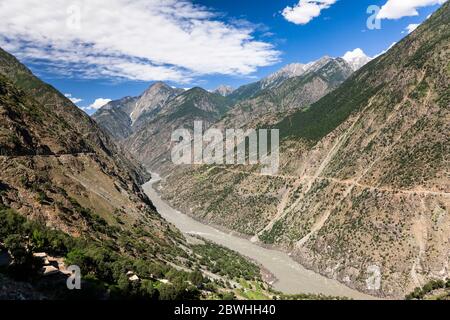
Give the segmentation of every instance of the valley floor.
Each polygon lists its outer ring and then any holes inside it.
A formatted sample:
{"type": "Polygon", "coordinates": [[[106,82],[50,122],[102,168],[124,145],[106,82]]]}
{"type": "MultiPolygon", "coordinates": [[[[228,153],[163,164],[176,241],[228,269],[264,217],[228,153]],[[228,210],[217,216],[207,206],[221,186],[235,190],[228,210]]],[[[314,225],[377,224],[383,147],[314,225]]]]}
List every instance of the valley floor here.
{"type": "Polygon", "coordinates": [[[288,255],[280,251],[272,250],[261,247],[251,241],[237,236],[232,233],[227,233],[197,221],[190,217],[179,212],[171,207],[163,201],[158,193],[154,188],[154,184],[160,181],[158,175],[152,174],[153,178],[150,182],[144,185],[144,190],[164,218],[174,225],[184,233],[190,235],[197,235],[233,250],[257,262],[265,269],[274,275],[277,280],[273,285],[275,289],[287,294],[298,294],[302,293],[317,294],[321,294],[331,296],[343,296],[355,299],[376,299],[373,297],[349,288],[335,280],[329,279],[314,272],[306,269],[296,262],[288,255]]]}

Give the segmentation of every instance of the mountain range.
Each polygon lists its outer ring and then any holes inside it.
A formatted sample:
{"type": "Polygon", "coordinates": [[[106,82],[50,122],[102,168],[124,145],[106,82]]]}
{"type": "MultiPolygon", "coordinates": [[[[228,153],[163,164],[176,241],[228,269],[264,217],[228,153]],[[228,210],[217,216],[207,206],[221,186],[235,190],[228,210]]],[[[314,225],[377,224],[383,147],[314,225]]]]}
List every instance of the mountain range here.
{"type": "Polygon", "coordinates": [[[305,65],[301,64],[290,65],[260,81],[234,90],[223,85],[212,93],[198,87],[188,90],[175,89],[161,82],[154,83],[139,97],[133,98],[127,97],[107,104],[93,115],[93,119],[119,141],[147,167],[160,172],[170,168],[170,142],[171,133],[178,128],[192,128],[194,121],[202,121],[206,129],[214,124],[218,126],[232,124],[239,127],[254,126],[259,123],[264,124],[275,123],[285,117],[291,112],[306,107],[337,87],[353,73],[352,67],[342,58],[323,57],[317,61],[305,65]]]}
{"type": "Polygon", "coordinates": [[[223,85],[213,92],[197,87],[187,90],[174,88],[162,82],[154,83],[138,97],[125,97],[107,104],[90,117],[80,110],[65,96],[38,78],[12,55],[0,49],[0,239],[0,297],[77,298],[76,294],[55,289],[65,285],[68,264],[81,266],[87,294],[97,299],[217,299],[248,298],[248,291],[268,299],[283,297],[263,281],[261,268],[238,254],[197,237],[185,235],[163,219],[141,187],[151,176],[148,170],[161,173],[164,178],[157,190],[170,205],[195,219],[249,239],[256,244],[284,251],[305,267],[360,291],[379,297],[400,298],[433,280],[449,278],[450,188],[448,173],[450,107],[450,3],[445,3],[435,14],[387,52],[373,59],[356,50],[340,58],[325,57],[307,64],[292,64],[259,81],[234,89],[223,85]],[[205,128],[272,128],[280,131],[280,171],[274,175],[261,175],[259,166],[234,166],[212,165],[174,166],[170,158],[172,131],[182,128],[192,129],[195,121],[202,121],[205,128]]]}
{"type": "MultiPolygon", "coordinates": [[[[234,287],[225,283],[239,279],[246,285],[262,285],[260,268],[232,251],[208,242],[193,238],[189,241],[182,233],[162,218],[144,192],[141,186],[150,179],[150,174],[124,149],[114,142],[106,132],[93,120],[53,87],[43,82],[13,56],[0,49],[0,287],[0,299],[151,299],[172,300],[210,298],[215,299],[234,298],[234,287]],[[70,265],[77,265],[82,273],[82,291],[68,291],[66,283],[70,265]]],[[[109,110],[115,119],[126,124],[134,122],[131,112],[152,113],[160,109],[160,102],[144,94],[140,99],[128,98],[109,104],[109,110]],[[152,104],[150,108],[139,108],[142,101],[152,104]]],[[[187,111],[192,111],[199,100],[218,97],[197,88],[179,96],[185,103],[187,111]]],[[[157,88],[161,99],[167,99],[175,91],[160,84],[154,84],[153,91],[157,88]]],[[[199,111],[216,115],[216,108],[199,111]]],[[[128,128],[119,122],[114,129],[128,128]]],[[[277,294],[266,289],[268,297],[277,294]]],[[[129,134],[125,131],[121,131],[123,137],[129,134]]]]}
{"type": "MultiPolygon", "coordinates": [[[[303,265],[330,278],[336,279],[358,290],[382,297],[400,297],[433,279],[444,279],[449,276],[448,254],[450,226],[448,173],[450,65],[449,37],[450,7],[447,3],[416,30],[384,54],[374,59],[366,59],[355,54],[344,59],[322,58],[310,72],[304,65],[291,65],[263,80],[237,89],[227,97],[231,104],[223,116],[214,126],[223,127],[262,127],[279,128],[281,137],[280,157],[281,162],[279,175],[261,176],[257,167],[209,166],[167,167],[161,164],[168,161],[167,156],[148,162],[141,158],[147,166],[167,175],[161,191],[166,200],[181,211],[209,224],[214,224],[241,234],[264,246],[271,246],[287,252],[303,265]],[[378,286],[370,282],[374,274],[381,278],[378,286]]],[[[138,157],[143,148],[131,150],[138,157]]],[[[142,142],[149,135],[142,134],[142,142]]]]}

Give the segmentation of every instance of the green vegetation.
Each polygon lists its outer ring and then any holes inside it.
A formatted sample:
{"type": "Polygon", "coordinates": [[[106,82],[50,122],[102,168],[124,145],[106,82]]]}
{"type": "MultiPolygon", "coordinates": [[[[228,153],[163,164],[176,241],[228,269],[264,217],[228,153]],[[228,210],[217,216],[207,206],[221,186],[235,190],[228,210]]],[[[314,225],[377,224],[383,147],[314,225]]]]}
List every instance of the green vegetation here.
{"type": "MultiPolygon", "coordinates": [[[[299,111],[290,116],[273,127],[280,129],[280,138],[295,137],[304,139],[314,144],[329,133],[335,129],[346,120],[347,120],[352,113],[359,111],[366,105],[370,97],[383,88],[380,86],[374,87],[365,81],[372,72],[368,72],[364,76],[365,79],[359,79],[354,76],[343,84],[337,89],[314,104],[308,109],[299,111]]],[[[370,71],[370,66],[372,63],[364,69],[370,71]]]]}
{"type": "Polygon", "coordinates": [[[197,245],[193,246],[194,253],[200,256],[200,264],[204,266],[209,270],[214,273],[222,276],[226,276],[231,279],[244,279],[248,281],[255,280],[260,280],[260,270],[258,266],[242,257],[237,253],[225,248],[207,241],[204,245],[197,245]]]}
{"type": "Polygon", "coordinates": [[[260,82],[255,82],[257,83],[252,83],[241,87],[236,90],[230,95],[227,97],[235,103],[254,97],[257,92],[261,89],[261,85],[260,82]]]}
{"type": "MultiPolygon", "coordinates": [[[[435,297],[434,299],[450,299],[450,278],[445,281],[441,280],[433,280],[429,282],[421,288],[417,287],[414,291],[406,296],[406,300],[421,300],[426,299],[428,295],[432,295],[433,291],[441,289],[446,289],[444,294],[435,297]]],[[[432,299],[434,297],[429,297],[432,299]]]]}
{"type": "Polygon", "coordinates": [[[429,85],[425,79],[423,81],[419,83],[419,84],[414,91],[410,94],[410,98],[418,101],[424,98],[427,94],[429,90],[430,90],[429,85]]]}
{"type": "Polygon", "coordinates": [[[182,104],[178,106],[176,112],[172,113],[168,118],[168,121],[173,121],[182,118],[186,117],[193,118],[197,117],[200,118],[216,120],[220,118],[230,107],[230,103],[228,99],[220,95],[210,93],[200,88],[194,88],[184,93],[184,100],[182,104]],[[214,110],[208,111],[200,109],[198,106],[204,104],[214,106],[214,110]]]}
{"type": "MultiPolygon", "coordinates": [[[[368,105],[369,99],[378,98],[378,107],[389,108],[400,102],[406,92],[398,89],[397,83],[388,83],[383,77],[391,72],[393,68],[401,69],[406,73],[422,72],[427,69],[433,75],[440,71],[432,69],[437,67],[439,62],[434,55],[445,47],[450,37],[449,28],[445,28],[448,21],[448,15],[443,7],[440,14],[434,15],[419,31],[403,40],[385,56],[381,56],[368,64],[358,71],[338,88],[314,104],[307,110],[301,110],[280,122],[275,127],[280,129],[281,138],[289,137],[303,139],[314,145],[322,138],[335,129],[353,114],[358,112],[368,105]],[[420,46],[411,55],[401,54],[411,49],[410,41],[420,41],[420,46]],[[420,39],[426,35],[426,40],[420,39]],[[434,35],[429,37],[428,33],[434,35]]],[[[433,89],[432,83],[423,80],[409,96],[416,101],[424,98],[429,90],[433,89]]],[[[450,68],[446,60],[445,65],[441,66],[444,70],[450,68]]],[[[441,106],[447,106],[442,102],[441,106]]]]}
{"type": "Polygon", "coordinates": [[[260,240],[267,244],[274,244],[278,238],[284,234],[284,221],[277,221],[273,226],[270,231],[265,231],[259,236],[260,240]]]}
{"type": "MultiPolygon", "coordinates": [[[[89,293],[83,290],[83,298],[98,298],[105,297],[125,299],[200,299],[200,289],[209,282],[200,272],[187,272],[178,270],[154,259],[152,261],[141,259],[125,254],[110,244],[103,245],[92,239],[76,239],[62,232],[49,229],[39,222],[29,221],[8,208],[2,207],[0,211],[0,245],[11,254],[13,261],[12,265],[2,271],[17,280],[35,282],[39,280],[39,271],[42,266],[42,261],[33,257],[33,253],[40,252],[45,252],[51,256],[64,257],[67,265],[76,265],[82,268],[84,287],[91,289],[89,293]],[[133,282],[129,281],[126,273],[132,270],[143,280],[133,282]],[[168,283],[162,283],[158,279],[165,279],[168,283]]],[[[63,291],[58,293],[58,297],[73,297],[72,292],[58,288],[63,291]]],[[[43,287],[44,294],[52,294],[49,287],[43,287]]]]}
{"type": "MultiPolygon", "coordinates": [[[[100,241],[90,238],[74,238],[60,231],[50,229],[40,222],[28,220],[9,208],[0,207],[0,251],[8,250],[14,263],[0,271],[15,280],[28,282],[49,298],[68,299],[120,299],[147,300],[151,299],[170,300],[208,299],[233,300],[239,298],[254,300],[284,299],[289,300],[332,299],[336,298],[308,295],[288,296],[274,291],[262,281],[259,267],[238,254],[220,246],[209,242],[192,246],[194,255],[190,256],[188,264],[195,271],[187,272],[173,267],[153,257],[153,253],[141,251],[135,256],[126,253],[112,241],[100,241]],[[43,263],[32,255],[38,252],[44,252],[53,257],[64,257],[66,265],[78,265],[82,271],[82,291],[68,291],[65,287],[65,282],[46,281],[39,274],[43,263]],[[214,282],[204,277],[200,268],[220,276],[214,282]],[[139,281],[131,281],[128,276],[130,271],[139,277],[139,281]]],[[[124,241],[120,238],[119,243],[124,241]]]]}
{"type": "MultiPolygon", "coordinates": [[[[16,280],[29,283],[45,296],[61,299],[135,299],[185,300],[210,299],[233,300],[237,298],[256,300],[265,300],[272,299],[275,293],[262,281],[259,267],[238,254],[218,245],[208,242],[192,246],[193,255],[189,256],[178,253],[177,255],[187,260],[186,264],[192,272],[173,267],[155,257],[154,250],[134,242],[133,236],[123,231],[117,241],[104,240],[100,241],[90,237],[74,238],[60,231],[50,229],[38,221],[30,221],[9,208],[0,207],[0,251],[8,251],[14,262],[0,272],[16,280]],[[67,291],[64,281],[57,282],[42,278],[40,271],[44,262],[32,255],[38,252],[43,252],[52,257],[63,257],[66,265],[78,265],[82,272],[82,291],[67,291]],[[205,278],[201,270],[206,270],[218,276],[214,281],[205,278]],[[128,276],[130,271],[139,277],[139,281],[131,281],[128,276]],[[125,251],[128,246],[130,253],[125,251]]],[[[92,212],[81,207],[73,198],[72,203],[93,225],[95,230],[102,226],[110,228],[106,222],[92,212]]],[[[112,229],[106,229],[109,234],[114,236],[112,229]]],[[[100,232],[93,232],[99,237],[100,232]]]]}
{"type": "Polygon", "coordinates": [[[0,221],[2,222],[0,226],[0,246],[9,251],[15,261],[6,271],[15,278],[22,279],[31,279],[34,277],[41,266],[41,262],[33,257],[33,252],[40,252],[44,251],[54,255],[63,255],[68,253],[70,249],[74,247],[75,241],[68,236],[60,232],[46,228],[41,224],[27,220],[10,209],[2,207],[0,209],[0,221]]]}
{"type": "Polygon", "coordinates": [[[236,294],[241,297],[242,297],[248,300],[270,300],[273,295],[272,291],[264,288],[263,287],[260,282],[254,281],[250,282],[240,281],[240,284],[242,288],[238,289],[236,289],[236,294]]]}

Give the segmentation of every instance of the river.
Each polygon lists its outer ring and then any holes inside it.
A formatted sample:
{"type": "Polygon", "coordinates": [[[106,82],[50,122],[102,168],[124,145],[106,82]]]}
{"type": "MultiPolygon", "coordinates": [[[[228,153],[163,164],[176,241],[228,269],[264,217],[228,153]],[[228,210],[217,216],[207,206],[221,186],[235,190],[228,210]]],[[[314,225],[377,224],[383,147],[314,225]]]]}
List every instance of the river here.
{"type": "Polygon", "coordinates": [[[215,228],[197,221],[173,208],[163,200],[153,187],[154,184],[160,181],[160,177],[156,174],[152,173],[153,179],[142,187],[155,206],[162,217],[174,225],[185,234],[192,235],[198,235],[206,239],[235,251],[257,262],[276,277],[277,281],[273,285],[274,289],[287,294],[296,294],[300,293],[321,294],[333,296],[343,296],[355,299],[374,299],[374,297],[365,294],[352,289],[335,280],[329,279],[312,271],[308,270],[295,261],[287,254],[283,252],[264,248],[257,245],[248,240],[229,233],[226,233],[215,228]]]}

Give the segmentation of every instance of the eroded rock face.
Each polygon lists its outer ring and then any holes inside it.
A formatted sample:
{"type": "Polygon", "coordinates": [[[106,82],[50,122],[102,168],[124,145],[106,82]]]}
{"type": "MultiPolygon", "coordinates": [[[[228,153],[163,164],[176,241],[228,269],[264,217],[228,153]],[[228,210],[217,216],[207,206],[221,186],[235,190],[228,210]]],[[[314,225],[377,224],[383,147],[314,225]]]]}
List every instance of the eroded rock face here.
{"type": "Polygon", "coordinates": [[[125,97],[125,98],[110,102],[95,113],[92,117],[95,121],[111,135],[115,140],[120,141],[128,137],[132,132],[132,126],[133,122],[130,115],[136,105],[139,98],[135,97],[125,97]]]}
{"type": "Polygon", "coordinates": [[[145,165],[153,170],[160,172],[165,170],[171,166],[171,136],[174,131],[181,128],[189,129],[192,131],[195,121],[201,121],[206,128],[217,122],[229,109],[230,103],[225,97],[212,93],[200,88],[193,88],[177,96],[170,101],[156,114],[152,116],[140,118],[136,124],[134,133],[129,137],[123,143],[131,153],[145,165]]]}
{"type": "Polygon", "coordinates": [[[151,114],[156,112],[160,109],[165,106],[168,101],[175,97],[183,92],[183,90],[171,88],[171,87],[162,82],[158,82],[154,84],[141,95],[137,101],[135,106],[130,114],[130,117],[133,123],[137,121],[142,115],[146,114],[151,114]]]}
{"type": "Polygon", "coordinates": [[[340,64],[343,70],[333,70],[336,72],[343,71],[344,80],[354,71],[351,66],[344,60],[340,58],[333,58],[326,56],[315,61],[305,64],[295,63],[287,65],[278,71],[257,82],[245,85],[235,90],[228,96],[233,102],[237,103],[255,98],[263,91],[276,89],[283,85],[289,79],[305,77],[317,72],[322,73],[320,70],[327,65],[332,65],[336,63],[340,64]]]}
{"type": "Polygon", "coordinates": [[[277,73],[266,79],[262,80],[262,84],[265,89],[255,97],[240,102],[233,107],[219,123],[214,126],[229,128],[255,128],[272,125],[283,119],[291,113],[308,107],[330,92],[334,90],[350,76],[353,72],[350,66],[342,59],[338,58],[336,59],[325,57],[316,62],[306,65],[291,65],[277,73]]]}
{"type": "Polygon", "coordinates": [[[234,92],[234,88],[230,87],[232,86],[227,86],[224,85],[220,86],[213,92],[219,94],[222,96],[226,97],[230,95],[234,92]]]}
{"type": "MultiPolygon", "coordinates": [[[[374,60],[354,74],[337,89],[306,109],[294,113],[273,127],[280,129],[282,140],[280,173],[275,176],[261,176],[257,167],[200,167],[175,168],[161,190],[164,195],[174,206],[195,217],[242,233],[266,245],[273,245],[289,252],[305,266],[371,294],[399,298],[433,278],[442,279],[449,276],[450,186],[447,176],[449,151],[449,74],[450,4],[446,4],[413,33],[394,47],[386,54],[374,60]]],[[[245,112],[236,112],[237,122],[245,112]]],[[[265,98],[262,103],[271,106],[265,98]]],[[[253,123],[249,116],[245,122],[253,123]]]]}
{"type": "Polygon", "coordinates": [[[121,141],[129,137],[134,131],[134,126],[138,126],[139,119],[149,118],[157,114],[171,99],[184,92],[184,90],[173,88],[161,82],[157,82],[149,87],[140,97],[126,97],[109,103],[96,112],[92,117],[94,120],[118,141],[121,141]]]}
{"type": "Polygon", "coordinates": [[[249,127],[273,124],[295,111],[307,107],[335,88],[349,77],[353,71],[350,65],[340,58],[325,57],[308,64],[294,64],[286,66],[279,71],[260,81],[235,90],[230,87],[222,86],[212,93],[200,88],[194,88],[187,91],[173,88],[161,82],[155,83],[139,97],[133,98],[129,97],[109,103],[93,115],[94,119],[139,160],[154,171],[163,172],[169,171],[172,165],[170,160],[171,134],[174,130],[181,128],[192,128],[195,121],[202,121],[206,129],[213,125],[220,128],[227,126],[234,128],[249,127]]]}
{"type": "Polygon", "coordinates": [[[12,56],[0,49],[0,206],[11,208],[28,218],[43,221],[49,227],[61,230],[75,237],[84,236],[108,239],[109,235],[92,225],[101,220],[106,226],[120,227],[130,231],[135,223],[140,224],[153,236],[146,240],[151,245],[157,243],[168,244],[183,238],[176,232],[168,236],[167,225],[157,213],[140,186],[149,179],[149,173],[112,141],[110,137],[91,119],[74,105],[63,95],[50,86],[42,82],[12,56]]]}

